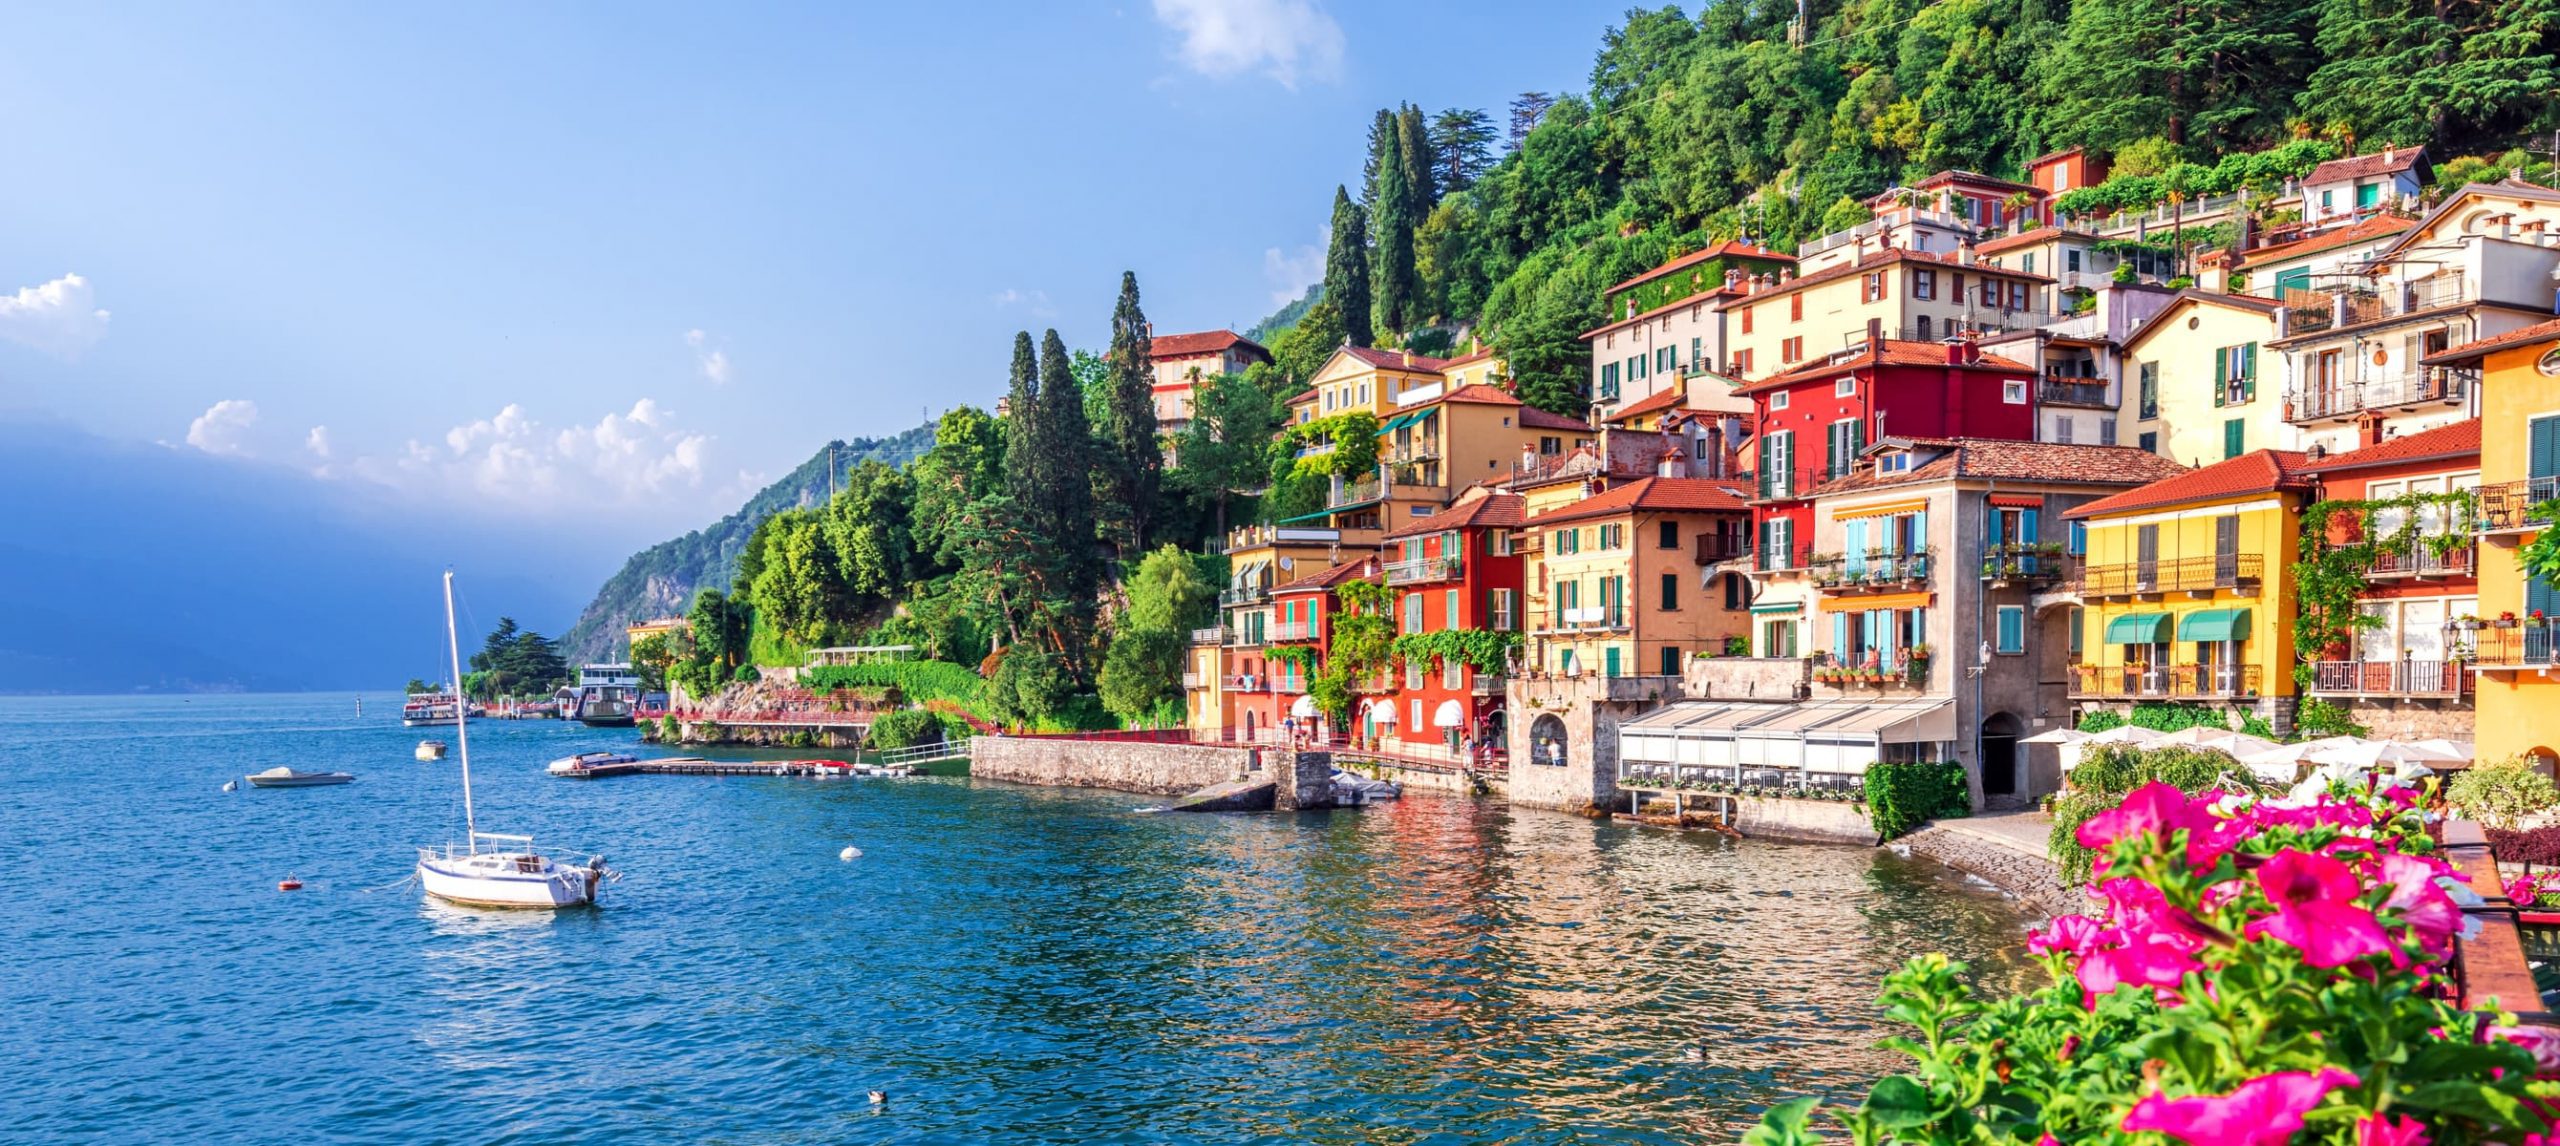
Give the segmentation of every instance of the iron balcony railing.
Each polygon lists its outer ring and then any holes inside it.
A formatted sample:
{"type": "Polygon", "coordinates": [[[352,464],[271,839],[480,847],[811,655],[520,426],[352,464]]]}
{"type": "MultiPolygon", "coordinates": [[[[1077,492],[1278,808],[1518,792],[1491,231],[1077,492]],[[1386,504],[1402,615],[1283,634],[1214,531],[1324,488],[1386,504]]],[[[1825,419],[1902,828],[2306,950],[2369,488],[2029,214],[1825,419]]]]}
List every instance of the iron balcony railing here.
{"type": "Polygon", "coordinates": [[[2488,628],[2473,634],[2475,662],[2482,670],[2540,669],[2560,665],[2560,636],[2549,624],[2525,620],[2513,628],[2488,628]]]}
{"type": "Polygon", "coordinates": [[[1626,624],[1626,610],[1623,605],[1615,606],[1590,605],[1564,608],[1553,612],[1551,626],[1540,631],[1551,633],[1563,633],[1624,628],[1626,624]]]}
{"type": "Polygon", "coordinates": [[[1329,509],[1338,509],[1380,500],[1382,484],[1379,478],[1373,476],[1362,480],[1339,483],[1330,491],[1327,504],[1329,509]]]}
{"type": "Polygon", "coordinates": [[[1263,629],[1259,626],[1240,626],[1227,628],[1224,645],[1228,647],[1258,647],[1264,644],[1263,629]]]}
{"type": "Polygon", "coordinates": [[[2110,698],[2205,699],[2253,698],[2261,694],[2262,672],[2260,665],[2192,665],[2153,666],[2125,665],[2107,666],[2076,664],[2072,666],[2071,697],[2110,698]]]}
{"type": "Polygon", "coordinates": [[[1809,542],[1791,547],[1777,547],[1759,550],[1757,566],[1760,571],[1767,572],[1802,570],[1812,566],[1812,549],[1809,542]]]}
{"type": "Polygon", "coordinates": [[[2345,417],[2369,410],[2411,408],[2432,403],[2455,404],[2465,401],[2470,387],[2467,373],[2443,368],[2426,368],[2389,378],[2369,381],[2345,381],[2330,385],[2313,385],[2287,394],[2286,415],[2289,421],[2302,422],[2345,417]]]}
{"type": "Polygon", "coordinates": [[[1285,621],[1271,623],[1266,630],[1267,641],[1276,642],[1312,640],[1319,638],[1320,632],[1317,623],[1310,621],[1285,621]]]}
{"type": "Polygon", "coordinates": [[[1269,680],[1271,692],[1284,695],[1295,694],[1304,694],[1307,690],[1304,676],[1293,674],[1274,674],[1269,680]]]}
{"type": "Polygon", "coordinates": [[[1701,564],[1712,564],[1725,561],[1747,559],[1755,555],[1753,541],[1748,535],[1702,532],[1695,536],[1696,561],[1701,564]]]}
{"type": "Polygon", "coordinates": [[[1383,453],[1381,460],[1389,464],[1410,464],[1439,460],[1442,456],[1441,448],[1437,442],[1417,441],[1407,445],[1399,446],[1383,453]]]}
{"type": "Polygon", "coordinates": [[[1222,606],[1235,606],[1255,604],[1267,600],[1271,594],[1268,586],[1247,586],[1230,588],[1221,592],[1220,601],[1222,606]]]}
{"type": "Polygon", "coordinates": [[[2449,551],[2439,552],[2422,535],[2412,553],[2377,552],[2369,569],[2370,576],[2392,577],[2469,576],[2476,570],[2476,548],[2467,544],[2449,551]]]}
{"type": "Polygon", "coordinates": [[[1454,579],[1462,574],[1462,561],[1456,556],[1440,556],[1391,562],[1385,566],[1385,580],[1390,585],[1425,583],[1454,579]]]}
{"type": "Polygon", "coordinates": [[[2162,561],[2084,566],[2076,589],[2085,596],[2128,596],[2179,591],[2206,591],[2254,586],[2262,580],[2263,556],[2256,554],[2226,554],[2218,556],[2162,561]]]}
{"type": "Polygon", "coordinates": [[[1924,550],[1912,553],[1872,551],[1863,554],[1828,557],[1815,560],[1811,566],[1816,582],[1823,587],[1848,592],[1895,587],[1908,582],[1925,581],[1930,573],[1930,551],[1924,550]]]}
{"type": "Polygon", "coordinates": [[[1267,690],[1269,683],[1269,677],[1253,674],[1236,674],[1222,677],[1223,689],[1230,692],[1254,692],[1267,690]]]}
{"type": "Polygon", "coordinates": [[[2111,395],[2112,385],[2106,380],[2074,375],[2049,374],[2038,384],[2038,400],[2043,403],[2113,409],[2116,404],[2111,395]]]}
{"type": "Polygon", "coordinates": [[[2477,493],[2480,518],[2476,524],[2478,531],[2491,533],[2515,530],[2538,530],[2548,523],[2548,514],[2536,512],[2536,507],[2560,498],[2560,475],[2551,475],[2480,487],[2477,493]]]}
{"type": "Polygon", "coordinates": [[[2042,582],[2057,580],[2064,576],[2069,558],[2061,542],[2009,542],[1996,544],[1985,550],[1981,565],[1981,579],[1998,581],[2019,580],[2042,582]]]}
{"type": "Polygon", "coordinates": [[[1478,672],[1472,677],[1469,688],[1470,694],[1474,696],[1487,697],[1504,695],[1508,685],[1508,676],[1478,672]]]}
{"type": "Polygon", "coordinates": [[[2455,697],[2471,690],[2471,676],[2460,661],[2403,659],[2382,661],[2328,660],[2314,662],[2311,690],[2314,694],[2357,696],[2455,697]]]}

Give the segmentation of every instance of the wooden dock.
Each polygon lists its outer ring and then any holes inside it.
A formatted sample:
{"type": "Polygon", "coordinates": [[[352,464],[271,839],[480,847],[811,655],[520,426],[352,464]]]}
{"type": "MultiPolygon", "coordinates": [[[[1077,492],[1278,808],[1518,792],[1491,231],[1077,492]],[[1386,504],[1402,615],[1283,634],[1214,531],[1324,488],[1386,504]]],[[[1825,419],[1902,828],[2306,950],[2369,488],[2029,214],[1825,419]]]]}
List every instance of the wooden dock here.
{"type": "Polygon", "coordinates": [[[774,761],[741,761],[680,757],[597,765],[554,774],[565,778],[587,780],[636,775],[737,776],[784,777],[848,776],[856,774],[854,766],[848,761],[807,759],[774,761]]]}

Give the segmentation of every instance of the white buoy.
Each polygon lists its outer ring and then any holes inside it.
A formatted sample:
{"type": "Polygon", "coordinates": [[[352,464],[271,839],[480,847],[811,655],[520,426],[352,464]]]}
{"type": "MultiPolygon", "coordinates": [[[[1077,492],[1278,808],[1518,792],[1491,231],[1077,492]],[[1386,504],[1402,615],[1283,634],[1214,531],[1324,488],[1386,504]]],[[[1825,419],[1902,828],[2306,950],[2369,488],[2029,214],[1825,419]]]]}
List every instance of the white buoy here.
{"type": "Polygon", "coordinates": [[[851,846],[847,846],[838,854],[841,861],[849,861],[859,858],[862,854],[858,848],[851,846]]]}
{"type": "Polygon", "coordinates": [[[237,781],[227,781],[222,787],[222,791],[226,793],[236,792],[237,788],[237,781]]]}

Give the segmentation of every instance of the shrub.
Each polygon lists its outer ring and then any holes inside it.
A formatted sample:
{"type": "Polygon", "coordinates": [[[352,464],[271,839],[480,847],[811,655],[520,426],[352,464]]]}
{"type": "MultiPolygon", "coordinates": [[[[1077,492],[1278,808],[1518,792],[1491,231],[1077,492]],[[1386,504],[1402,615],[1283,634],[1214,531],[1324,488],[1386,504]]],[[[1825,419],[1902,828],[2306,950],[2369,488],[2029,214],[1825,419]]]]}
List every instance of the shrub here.
{"type": "Polygon", "coordinates": [[[2513,830],[2522,817],[2550,809],[2556,803],[2560,803],[2560,791],[2526,758],[2513,758],[2474,767],[2453,778],[2445,793],[2453,808],[2491,828],[2513,830]]]}
{"type": "Polygon", "coordinates": [[[2095,854],[2078,843],[2077,832],[2082,824],[2119,804],[2126,794],[2152,781],[2165,782],[2191,795],[2220,787],[2256,791],[2260,785],[2228,754],[2214,749],[2181,745],[2150,748],[2116,744],[2084,746],[2080,763],[2070,774],[2071,789],[2054,799],[2048,849],[2066,886],[2087,883],[2095,854]]]}
{"type": "Polygon", "coordinates": [[[2496,859],[2526,866],[2560,867],[2560,825],[2549,825],[2530,829],[2509,829],[2484,826],[2484,834],[2496,859]]]}
{"type": "Polygon", "coordinates": [[[900,749],[941,739],[943,726],[936,714],[920,709],[902,709],[882,714],[869,726],[868,747],[884,751],[900,749]]]}
{"type": "Polygon", "coordinates": [[[950,699],[975,708],[986,701],[986,682],[967,666],[941,661],[915,660],[813,668],[803,672],[802,681],[815,692],[839,688],[894,688],[907,701],[950,699]]]}
{"type": "Polygon", "coordinates": [[[755,664],[742,664],[733,672],[732,681],[739,683],[753,683],[761,680],[761,672],[755,664]]]}
{"type": "Polygon", "coordinates": [[[2305,698],[2298,708],[2295,723],[2295,736],[2305,740],[2320,739],[2335,736],[2362,736],[2368,731],[2366,727],[2354,722],[2344,707],[2314,698],[2305,698]]]}
{"type": "Polygon", "coordinates": [[[1934,818],[1966,815],[1971,809],[1969,786],[1963,765],[1955,762],[1873,764],[1865,773],[1865,794],[1870,817],[1882,839],[1892,839],[1906,834],[1922,822],[1934,818]]]}

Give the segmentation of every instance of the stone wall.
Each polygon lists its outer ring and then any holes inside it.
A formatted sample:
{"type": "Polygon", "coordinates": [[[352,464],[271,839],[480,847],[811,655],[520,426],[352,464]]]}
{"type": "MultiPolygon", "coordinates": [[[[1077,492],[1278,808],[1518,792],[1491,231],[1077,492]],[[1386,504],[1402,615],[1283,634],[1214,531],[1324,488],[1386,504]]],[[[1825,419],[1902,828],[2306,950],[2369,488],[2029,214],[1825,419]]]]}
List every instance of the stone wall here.
{"type": "Polygon", "coordinates": [[[677,739],[669,741],[661,735],[658,720],[638,721],[643,742],[790,749],[853,750],[859,748],[860,728],[809,726],[805,728],[741,727],[721,725],[716,722],[686,722],[680,724],[677,739]]]}
{"type": "Polygon", "coordinates": [[[1685,667],[1681,686],[1688,697],[1698,698],[1788,701],[1803,698],[1810,679],[1810,659],[1797,657],[1773,658],[1721,657],[1713,658],[1690,658],[1685,667]]]}
{"type": "Polygon", "coordinates": [[[1897,842],[1911,854],[1930,859],[1975,876],[2013,896],[2034,913],[2048,918],[2089,908],[2084,894],[2063,887],[2056,867],[2049,859],[1964,832],[1962,828],[1932,823],[1897,842]]]}
{"type": "Polygon", "coordinates": [[[1872,846],[1878,841],[1875,828],[1859,805],[1840,801],[1760,797],[1730,797],[1735,807],[1731,825],[1745,838],[1793,842],[1832,843],[1872,846]]]}
{"type": "Polygon", "coordinates": [[[1332,775],[1334,770],[1332,755],[1327,752],[1283,752],[1274,749],[1262,757],[1263,764],[1280,772],[1274,778],[1274,808],[1280,812],[1329,807],[1334,803],[1332,775]]]}
{"type": "Polygon", "coordinates": [[[1102,788],[1158,795],[1184,795],[1210,785],[1245,778],[1256,770],[1255,752],[1249,749],[1166,743],[1031,737],[979,736],[972,741],[971,774],[977,778],[1046,786],[1102,788]]]}
{"type": "Polygon", "coordinates": [[[2382,699],[2331,700],[2347,710],[2352,721],[2367,727],[2369,735],[2378,738],[2409,740],[2440,738],[2470,741],[2475,739],[2475,709],[2467,702],[2457,704],[2437,701],[2382,699]]]}
{"type": "MultiPolygon", "coordinates": [[[[1410,791],[1427,791],[1466,796],[1487,796],[1508,800],[1509,785],[1507,776],[1478,774],[1472,777],[1465,773],[1447,770],[1399,767],[1391,763],[1370,760],[1344,761],[1341,766],[1347,772],[1400,784],[1410,791]]],[[[1526,766],[1515,762],[1514,767],[1526,766]]]]}

